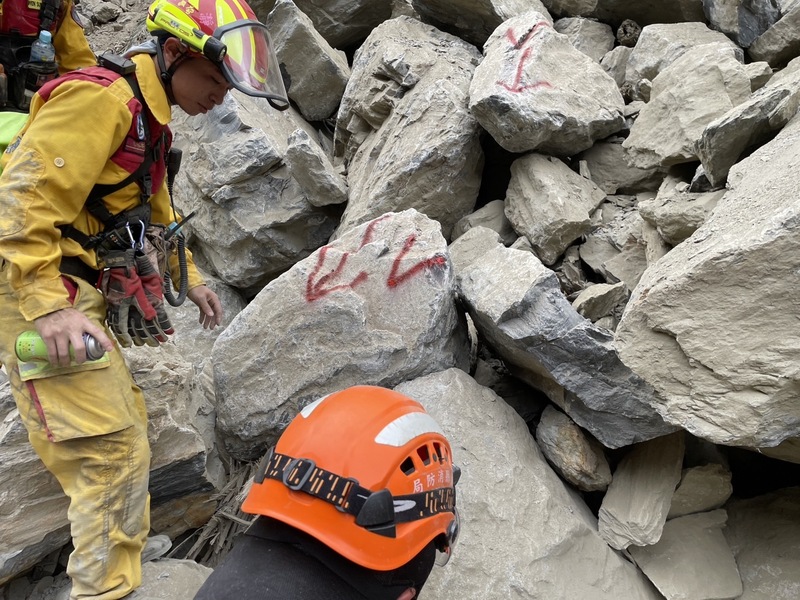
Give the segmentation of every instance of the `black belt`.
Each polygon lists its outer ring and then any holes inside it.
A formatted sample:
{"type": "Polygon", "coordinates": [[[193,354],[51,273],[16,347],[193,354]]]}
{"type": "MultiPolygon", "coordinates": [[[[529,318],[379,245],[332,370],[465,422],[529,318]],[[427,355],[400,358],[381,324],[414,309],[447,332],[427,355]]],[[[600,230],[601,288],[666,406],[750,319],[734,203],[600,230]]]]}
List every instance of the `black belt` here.
{"type": "Polygon", "coordinates": [[[62,257],[59,269],[61,273],[81,278],[89,282],[94,286],[99,280],[100,271],[92,268],[77,257],[66,257],[62,257]]]}

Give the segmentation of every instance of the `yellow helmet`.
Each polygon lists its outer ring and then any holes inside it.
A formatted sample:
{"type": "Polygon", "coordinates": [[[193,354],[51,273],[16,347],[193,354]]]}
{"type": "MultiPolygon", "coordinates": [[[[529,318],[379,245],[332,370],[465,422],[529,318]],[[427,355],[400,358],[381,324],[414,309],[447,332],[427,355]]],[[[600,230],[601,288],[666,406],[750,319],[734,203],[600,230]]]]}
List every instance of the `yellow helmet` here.
{"type": "Polygon", "coordinates": [[[176,37],[183,42],[192,50],[198,52],[219,66],[227,81],[235,88],[250,96],[266,98],[273,107],[281,110],[288,108],[289,104],[278,61],[266,26],[258,21],[251,8],[242,0],[155,0],[149,8],[146,23],[147,28],[153,35],[166,34],[176,37]]]}

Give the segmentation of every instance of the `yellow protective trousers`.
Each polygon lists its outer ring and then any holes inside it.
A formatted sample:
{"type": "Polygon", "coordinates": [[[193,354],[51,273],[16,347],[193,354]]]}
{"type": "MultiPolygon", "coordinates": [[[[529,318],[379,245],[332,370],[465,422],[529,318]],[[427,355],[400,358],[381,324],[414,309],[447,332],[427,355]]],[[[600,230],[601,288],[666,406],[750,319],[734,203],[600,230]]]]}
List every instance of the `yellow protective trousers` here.
{"type": "MultiPolygon", "coordinates": [[[[14,398],[34,449],[48,470],[56,477],[70,501],[68,513],[74,550],[69,557],[67,572],[73,582],[70,600],[89,599],[112,600],[124,597],[141,584],[141,552],[149,530],[149,497],[148,492],[150,453],[147,435],[147,417],[143,394],[134,382],[118,348],[99,361],[30,375],[25,363],[19,363],[14,350],[15,339],[20,332],[36,328],[21,316],[18,302],[8,285],[6,264],[0,269],[0,360],[6,366],[14,398]]],[[[99,291],[82,279],[62,276],[66,291],[73,299],[73,306],[92,320],[102,323],[105,317],[105,301],[99,291]]]]}

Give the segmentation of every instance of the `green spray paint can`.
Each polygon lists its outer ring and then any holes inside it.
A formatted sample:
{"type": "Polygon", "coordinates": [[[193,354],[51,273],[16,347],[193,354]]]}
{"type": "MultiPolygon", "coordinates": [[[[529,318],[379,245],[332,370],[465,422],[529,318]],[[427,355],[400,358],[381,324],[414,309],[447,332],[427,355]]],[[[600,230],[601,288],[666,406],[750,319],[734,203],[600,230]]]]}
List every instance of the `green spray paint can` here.
{"type": "MultiPolygon", "coordinates": [[[[15,346],[16,355],[21,362],[37,361],[48,361],[47,347],[38,332],[32,330],[21,333],[17,338],[15,346]]],[[[86,350],[87,360],[98,360],[105,354],[105,350],[95,338],[87,333],[82,335],[86,350]]],[[[70,346],[70,354],[73,355],[74,351],[70,346]]]]}

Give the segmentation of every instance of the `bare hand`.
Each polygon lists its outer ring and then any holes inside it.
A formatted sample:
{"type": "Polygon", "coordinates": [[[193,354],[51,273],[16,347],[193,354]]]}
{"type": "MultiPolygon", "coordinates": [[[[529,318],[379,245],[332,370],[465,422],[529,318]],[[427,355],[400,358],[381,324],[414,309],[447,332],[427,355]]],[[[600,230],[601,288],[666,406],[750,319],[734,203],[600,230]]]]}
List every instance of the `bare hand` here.
{"type": "Polygon", "coordinates": [[[188,298],[197,305],[200,311],[199,323],[206,329],[212,329],[221,324],[223,315],[221,301],[215,292],[205,285],[201,285],[193,288],[188,293],[188,298]]]}
{"type": "Polygon", "coordinates": [[[113,351],[114,347],[112,340],[107,336],[103,328],[89,319],[79,310],[72,308],[65,308],[35,319],[34,324],[38,332],[47,346],[48,358],[51,365],[68,366],[72,358],[69,353],[72,345],[75,362],[80,364],[87,360],[85,344],[82,336],[85,332],[94,337],[107,352],[113,351]]]}

